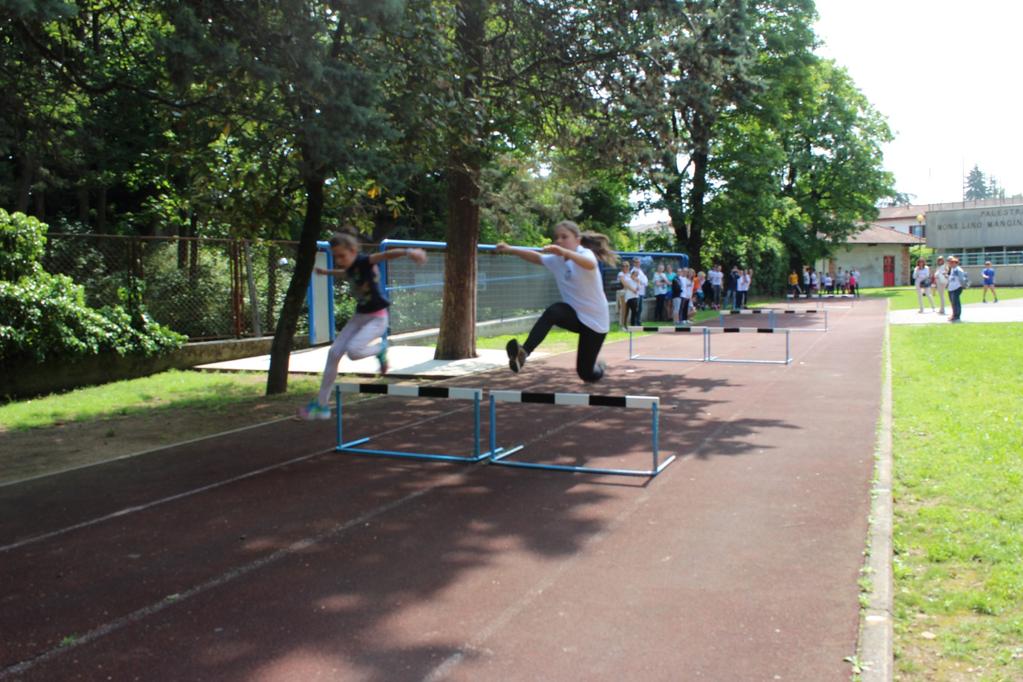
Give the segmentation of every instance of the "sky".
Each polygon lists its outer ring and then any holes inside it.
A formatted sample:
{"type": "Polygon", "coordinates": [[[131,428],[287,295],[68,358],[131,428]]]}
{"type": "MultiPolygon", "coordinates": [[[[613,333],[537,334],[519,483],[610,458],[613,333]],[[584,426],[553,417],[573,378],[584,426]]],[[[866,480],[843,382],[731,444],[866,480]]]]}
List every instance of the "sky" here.
{"type": "MultiPolygon", "coordinates": [[[[910,195],[913,203],[922,204],[962,201],[964,175],[976,165],[987,177],[994,177],[1008,196],[1023,192],[1023,1],[1007,0],[816,0],[819,19],[814,28],[822,44],[817,53],[843,66],[874,108],[886,117],[895,139],[884,146],[885,168],[895,174],[896,191],[910,195]]],[[[636,215],[633,225],[666,219],[666,212],[636,215]]]]}
{"type": "Polygon", "coordinates": [[[818,53],[845,67],[861,92],[887,119],[896,139],[884,147],[886,169],[895,173],[897,191],[915,196],[913,202],[922,204],[961,201],[963,175],[976,165],[987,176],[993,176],[1008,195],[1023,193],[1023,4],[1015,0],[816,0],[819,17],[815,30],[823,44],[818,53]]]}

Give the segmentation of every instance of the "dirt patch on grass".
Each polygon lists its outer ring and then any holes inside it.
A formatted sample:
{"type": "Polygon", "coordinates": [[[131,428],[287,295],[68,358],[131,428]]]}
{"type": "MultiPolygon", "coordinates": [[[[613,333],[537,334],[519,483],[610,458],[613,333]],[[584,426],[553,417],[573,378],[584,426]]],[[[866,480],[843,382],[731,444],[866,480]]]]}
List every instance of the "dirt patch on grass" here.
{"type": "Polygon", "coordinates": [[[214,408],[163,406],[134,414],[58,425],[21,431],[0,431],[0,483],[15,481],[109,460],[197,438],[278,419],[292,417],[305,396],[290,393],[285,395],[244,399],[214,408]]]}

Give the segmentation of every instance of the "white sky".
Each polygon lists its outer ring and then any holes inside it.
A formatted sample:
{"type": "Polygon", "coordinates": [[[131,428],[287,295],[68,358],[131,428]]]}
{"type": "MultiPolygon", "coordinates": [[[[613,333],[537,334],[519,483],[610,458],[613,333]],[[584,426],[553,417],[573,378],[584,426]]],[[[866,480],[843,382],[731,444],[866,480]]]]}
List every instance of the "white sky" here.
{"type": "MultiPolygon", "coordinates": [[[[913,195],[914,204],[961,201],[964,174],[977,165],[988,178],[993,176],[1009,196],[1023,192],[1023,1],[1007,0],[816,0],[819,17],[815,29],[822,44],[817,53],[842,65],[876,110],[886,116],[896,139],[884,147],[886,169],[895,173],[897,191],[913,195]]],[[[666,219],[666,212],[635,216],[634,224],[666,219]]]]}
{"type": "Polygon", "coordinates": [[[823,45],[817,52],[845,67],[873,107],[886,116],[896,139],[885,147],[885,167],[896,174],[896,190],[915,196],[914,204],[961,201],[963,174],[977,165],[986,176],[993,176],[1008,195],[1023,193],[1023,4],[1016,0],[815,0],[820,17],[815,29],[823,45]]]}

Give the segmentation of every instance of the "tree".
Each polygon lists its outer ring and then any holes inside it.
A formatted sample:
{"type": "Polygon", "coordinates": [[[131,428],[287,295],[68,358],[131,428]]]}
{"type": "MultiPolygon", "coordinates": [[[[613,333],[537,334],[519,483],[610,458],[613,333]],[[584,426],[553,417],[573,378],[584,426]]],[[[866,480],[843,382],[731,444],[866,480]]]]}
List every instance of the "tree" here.
{"type": "Polygon", "coordinates": [[[968,174],[964,181],[964,200],[979,200],[989,198],[989,192],[985,174],[980,170],[978,165],[975,165],[968,174]]]}
{"type": "Polygon", "coordinates": [[[180,97],[204,108],[210,120],[254,122],[263,141],[286,152],[304,196],[304,211],[295,266],[275,331],[267,383],[267,393],[285,392],[290,350],[312,270],[318,240],[323,228],[323,212],[328,179],[361,171],[379,162],[382,142],[390,137],[390,128],[382,110],[380,82],[386,78],[387,61],[379,27],[400,17],[400,3],[365,1],[314,2],[310,0],[286,0],[272,5],[199,0],[188,3],[168,3],[163,6],[174,31],[163,45],[169,75],[178,87],[180,97]]]}
{"type": "Polygon", "coordinates": [[[434,7],[433,13],[418,12],[417,17],[429,17],[429,28],[420,31],[418,49],[434,57],[433,70],[423,82],[429,106],[437,107],[436,126],[427,139],[441,141],[443,174],[446,181],[447,214],[444,292],[436,357],[441,360],[475,356],[476,251],[480,234],[482,171],[498,154],[513,150],[525,152],[558,142],[569,121],[590,102],[592,79],[587,76],[596,64],[613,57],[632,16],[632,9],[597,0],[579,3],[566,0],[457,0],[452,3],[425,3],[434,7]]]}

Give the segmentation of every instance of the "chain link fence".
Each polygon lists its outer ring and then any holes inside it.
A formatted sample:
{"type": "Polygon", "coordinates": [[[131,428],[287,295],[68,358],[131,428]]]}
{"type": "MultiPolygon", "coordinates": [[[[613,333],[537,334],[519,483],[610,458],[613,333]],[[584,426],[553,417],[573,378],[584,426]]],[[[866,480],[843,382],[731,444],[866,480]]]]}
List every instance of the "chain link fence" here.
{"type": "MultiPolygon", "coordinates": [[[[84,287],[87,303],[95,308],[122,303],[130,293],[138,291],[147,310],[154,319],[194,341],[267,335],[273,333],[292,271],[283,261],[293,264],[297,243],[284,241],[254,241],[221,239],[49,233],[42,265],[48,272],[67,275],[84,287]]],[[[299,333],[307,333],[307,315],[299,317],[299,333]]]]}

